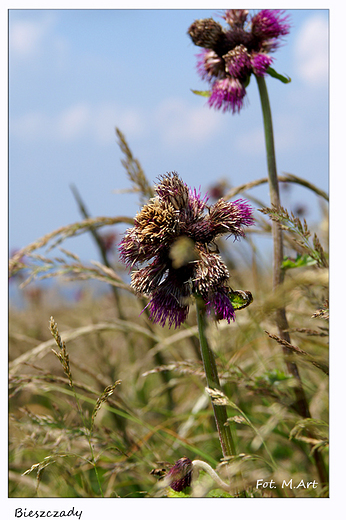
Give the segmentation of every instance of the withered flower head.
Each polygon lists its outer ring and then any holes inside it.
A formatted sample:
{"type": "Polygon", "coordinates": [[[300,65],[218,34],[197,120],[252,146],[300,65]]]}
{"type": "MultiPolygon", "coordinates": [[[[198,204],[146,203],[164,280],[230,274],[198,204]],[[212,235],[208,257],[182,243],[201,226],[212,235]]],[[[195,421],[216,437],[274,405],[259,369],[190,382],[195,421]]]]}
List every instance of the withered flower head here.
{"type": "Polygon", "coordinates": [[[197,20],[189,27],[188,32],[194,44],[204,49],[198,56],[197,69],[202,78],[210,82],[211,86],[211,94],[208,101],[209,106],[226,111],[239,112],[243,105],[246,92],[246,88],[252,73],[258,76],[264,76],[274,60],[269,54],[277,49],[280,44],[280,39],[289,33],[288,17],[280,10],[263,9],[253,16],[249,16],[249,11],[244,9],[233,9],[225,11],[223,18],[229,24],[225,28],[211,18],[203,20],[197,20]]]}
{"type": "Polygon", "coordinates": [[[217,251],[214,241],[216,237],[225,234],[236,238],[244,236],[243,227],[253,225],[252,210],[244,200],[229,202],[221,199],[211,206],[206,205],[208,199],[195,190],[190,190],[175,171],[160,177],[155,191],[157,195],[144,206],[134,219],[134,227],[127,230],[120,244],[120,259],[132,268],[138,264],[146,264],[141,268],[132,272],[131,285],[137,294],[150,296],[148,307],[151,319],[156,323],[178,327],[186,320],[189,310],[189,298],[193,295],[199,296],[204,300],[207,312],[217,319],[235,320],[234,310],[228,295],[230,290],[227,285],[229,274],[228,270],[217,251]]]}
{"type": "Polygon", "coordinates": [[[169,484],[172,489],[176,491],[181,491],[190,486],[191,485],[192,471],[192,461],[186,457],[181,457],[175,464],[168,473],[166,478],[169,480],[169,484]]]}

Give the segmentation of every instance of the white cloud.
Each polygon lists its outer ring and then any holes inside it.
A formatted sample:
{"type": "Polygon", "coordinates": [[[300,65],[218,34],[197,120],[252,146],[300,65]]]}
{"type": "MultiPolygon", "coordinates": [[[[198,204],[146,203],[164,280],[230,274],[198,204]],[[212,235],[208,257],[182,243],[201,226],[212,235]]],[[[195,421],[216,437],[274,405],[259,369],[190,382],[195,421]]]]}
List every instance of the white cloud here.
{"type": "Polygon", "coordinates": [[[17,54],[26,56],[34,53],[37,48],[42,35],[42,28],[36,23],[31,22],[27,21],[18,21],[12,25],[10,32],[10,49],[17,54]]]}
{"type": "Polygon", "coordinates": [[[114,103],[104,103],[94,108],[93,117],[94,135],[98,142],[105,144],[114,143],[115,137],[115,127],[117,127],[125,134],[127,138],[145,134],[145,127],[144,118],[140,112],[140,111],[130,107],[125,109],[118,106],[114,103]]]}
{"type": "Polygon", "coordinates": [[[72,141],[81,137],[82,134],[86,134],[90,125],[90,112],[87,106],[81,104],[69,107],[62,112],[51,116],[41,111],[31,111],[15,118],[10,119],[10,132],[12,136],[24,141],[30,142],[47,141],[72,141]]]}
{"type": "Polygon", "coordinates": [[[119,127],[128,138],[140,134],[144,135],[145,131],[144,117],[137,111],[131,108],[123,108],[111,103],[105,103],[94,106],[87,103],[78,103],[69,106],[59,113],[52,115],[48,115],[40,111],[31,111],[10,120],[10,129],[11,135],[24,141],[34,142],[51,140],[63,142],[73,142],[82,139],[91,139],[103,146],[115,142],[115,126],[119,127]]]}
{"type": "Polygon", "coordinates": [[[45,16],[38,21],[20,20],[13,21],[10,25],[9,35],[10,51],[14,57],[27,58],[36,55],[42,47],[43,43],[44,37],[51,32],[52,29],[53,17],[49,16],[45,16]]]}
{"type": "Polygon", "coordinates": [[[125,134],[127,138],[140,137],[151,134],[152,132],[159,133],[159,139],[166,146],[173,147],[192,144],[203,144],[220,130],[225,120],[220,114],[206,107],[204,103],[197,107],[189,106],[189,104],[179,99],[167,99],[156,107],[153,117],[148,117],[143,111],[128,107],[122,107],[112,102],[95,105],[84,103],[77,103],[66,108],[59,113],[50,116],[40,111],[27,113],[10,121],[11,134],[22,140],[52,140],[70,142],[86,138],[94,140],[99,144],[107,145],[115,141],[115,127],[119,127],[125,134]]]}
{"type": "Polygon", "coordinates": [[[10,134],[24,141],[32,142],[36,140],[38,136],[42,135],[47,131],[48,125],[47,117],[39,112],[29,112],[19,117],[10,120],[10,134]]]}
{"type": "Polygon", "coordinates": [[[323,17],[316,15],[308,20],[301,30],[297,38],[295,51],[298,73],[304,81],[312,86],[324,86],[328,78],[328,21],[323,17]]]}
{"type": "Polygon", "coordinates": [[[58,135],[61,139],[69,141],[79,137],[87,132],[90,127],[91,123],[91,115],[90,108],[84,104],[79,104],[70,107],[62,112],[57,118],[57,129],[58,135]]]}
{"type": "Polygon", "coordinates": [[[174,146],[184,143],[205,143],[215,132],[220,130],[220,125],[224,123],[220,114],[206,107],[203,101],[199,107],[194,107],[179,99],[175,98],[171,98],[164,101],[157,107],[154,122],[158,125],[161,138],[165,145],[174,146]]]}
{"type": "Polygon", "coordinates": [[[34,21],[30,19],[10,19],[9,32],[9,51],[11,62],[12,76],[14,80],[17,76],[21,78],[24,70],[32,75],[33,72],[46,67],[46,60],[48,60],[49,67],[53,68],[56,73],[65,69],[69,59],[70,44],[66,38],[57,33],[56,28],[58,15],[49,11],[45,11],[39,18],[34,21]]]}

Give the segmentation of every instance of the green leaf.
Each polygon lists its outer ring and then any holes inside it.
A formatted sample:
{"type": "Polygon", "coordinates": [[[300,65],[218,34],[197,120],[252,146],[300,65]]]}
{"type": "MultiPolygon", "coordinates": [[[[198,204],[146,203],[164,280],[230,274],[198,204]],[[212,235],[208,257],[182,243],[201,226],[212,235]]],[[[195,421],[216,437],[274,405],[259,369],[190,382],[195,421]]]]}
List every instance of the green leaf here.
{"type": "MultiPolygon", "coordinates": [[[[167,497],[168,496],[170,498],[187,498],[191,496],[189,494],[182,491],[176,491],[170,488],[169,488],[167,497]]],[[[187,490],[191,488],[186,488],[187,490]]]]}
{"type": "Polygon", "coordinates": [[[234,309],[234,310],[238,310],[242,309],[246,307],[252,303],[253,299],[252,295],[250,291],[232,290],[231,289],[228,295],[234,309]]]}
{"type": "Polygon", "coordinates": [[[249,85],[250,84],[251,76],[253,74],[249,74],[246,79],[244,83],[244,88],[246,89],[249,85]]]}
{"type": "Polygon", "coordinates": [[[276,72],[273,68],[269,67],[266,70],[267,73],[272,77],[279,80],[284,83],[287,84],[291,82],[291,78],[287,76],[284,76],[276,72]]]}
{"type": "Polygon", "coordinates": [[[191,90],[194,94],[199,95],[203,97],[207,97],[209,98],[211,94],[211,92],[209,91],[203,91],[195,90],[191,89],[191,90]]]}
{"type": "Polygon", "coordinates": [[[316,265],[317,261],[312,257],[308,254],[300,255],[302,254],[297,254],[296,259],[293,259],[289,257],[285,256],[283,261],[281,265],[281,268],[286,270],[289,269],[300,267],[304,267],[309,266],[316,265]]]}
{"type": "Polygon", "coordinates": [[[230,494],[225,491],[214,489],[207,493],[206,497],[209,498],[233,498],[231,494],[230,494]]]}

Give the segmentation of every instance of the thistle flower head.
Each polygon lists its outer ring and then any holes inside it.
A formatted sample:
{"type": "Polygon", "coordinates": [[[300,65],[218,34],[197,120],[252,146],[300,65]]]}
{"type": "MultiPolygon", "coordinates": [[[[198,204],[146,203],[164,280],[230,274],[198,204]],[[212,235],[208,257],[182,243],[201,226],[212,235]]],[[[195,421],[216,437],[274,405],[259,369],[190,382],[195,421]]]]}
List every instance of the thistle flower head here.
{"type": "Polygon", "coordinates": [[[288,16],[284,16],[283,11],[265,9],[250,17],[247,9],[232,9],[226,11],[223,17],[229,27],[223,27],[212,19],[198,20],[191,25],[188,32],[194,44],[204,49],[197,57],[197,70],[203,80],[208,80],[211,84],[211,95],[208,102],[209,106],[226,111],[238,112],[242,108],[246,92],[246,86],[252,73],[258,76],[263,76],[272,63],[273,59],[269,54],[278,48],[282,37],[289,33],[290,27],[288,20],[288,16]]]}
{"type": "Polygon", "coordinates": [[[197,20],[191,25],[189,29],[189,33],[195,44],[204,48],[209,49],[214,49],[218,42],[223,36],[223,30],[222,26],[211,18],[207,19],[197,20]]]}
{"type": "Polygon", "coordinates": [[[274,10],[264,9],[257,13],[252,19],[252,33],[261,39],[266,40],[273,38],[276,39],[289,33],[290,27],[288,20],[288,16],[283,16],[283,12],[279,10],[274,10]]]}
{"type": "Polygon", "coordinates": [[[213,50],[203,49],[201,53],[197,54],[197,69],[199,73],[203,80],[214,81],[217,76],[223,77],[224,71],[224,65],[223,61],[213,50]]]}
{"type": "Polygon", "coordinates": [[[120,259],[131,268],[140,264],[146,265],[133,271],[131,277],[131,285],[137,294],[149,296],[148,310],[153,321],[163,326],[168,322],[169,327],[173,326],[178,327],[186,320],[189,310],[189,301],[192,295],[203,297],[208,313],[218,319],[234,320],[234,310],[228,296],[229,290],[227,283],[229,276],[228,270],[217,251],[214,241],[217,236],[226,235],[236,238],[244,236],[244,228],[253,224],[252,210],[246,202],[240,199],[234,202],[229,202],[221,199],[209,207],[207,197],[202,197],[200,191],[192,190],[183,182],[176,172],[171,172],[159,178],[159,182],[156,187],[156,196],[147,203],[136,216],[134,220],[134,227],[127,230],[120,244],[120,259]]]}
{"type": "Polygon", "coordinates": [[[225,78],[214,82],[212,89],[211,95],[208,101],[210,107],[213,107],[217,109],[221,109],[225,112],[231,109],[233,113],[239,112],[243,106],[246,93],[246,89],[240,80],[229,76],[226,76],[225,78]]]}
{"type": "Polygon", "coordinates": [[[192,461],[186,457],[182,457],[177,461],[167,474],[167,478],[170,483],[170,487],[175,491],[181,491],[190,486],[192,477],[192,461]]]}
{"type": "Polygon", "coordinates": [[[237,28],[235,27],[243,28],[244,24],[246,21],[249,13],[248,10],[244,9],[232,9],[226,11],[223,17],[230,26],[232,28],[237,28]]]}

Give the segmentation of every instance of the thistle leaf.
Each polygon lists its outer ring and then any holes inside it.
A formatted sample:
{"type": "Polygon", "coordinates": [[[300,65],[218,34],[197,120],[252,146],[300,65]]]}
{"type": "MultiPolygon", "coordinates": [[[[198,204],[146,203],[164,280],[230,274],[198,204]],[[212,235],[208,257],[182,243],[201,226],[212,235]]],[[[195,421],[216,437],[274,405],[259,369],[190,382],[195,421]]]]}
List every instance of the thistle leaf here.
{"type": "Polygon", "coordinates": [[[211,94],[211,92],[209,91],[203,91],[195,90],[191,89],[191,90],[194,94],[199,95],[203,97],[207,97],[209,98],[211,94]]]}
{"type": "Polygon", "coordinates": [[[273,68],[269,67],[268,67],[266,71],[270,76],[274,78],[279,80],[285,84],[287,84],[291,82],[291,78],[287,76],[284,76],[276,72],[273,68]]]}

